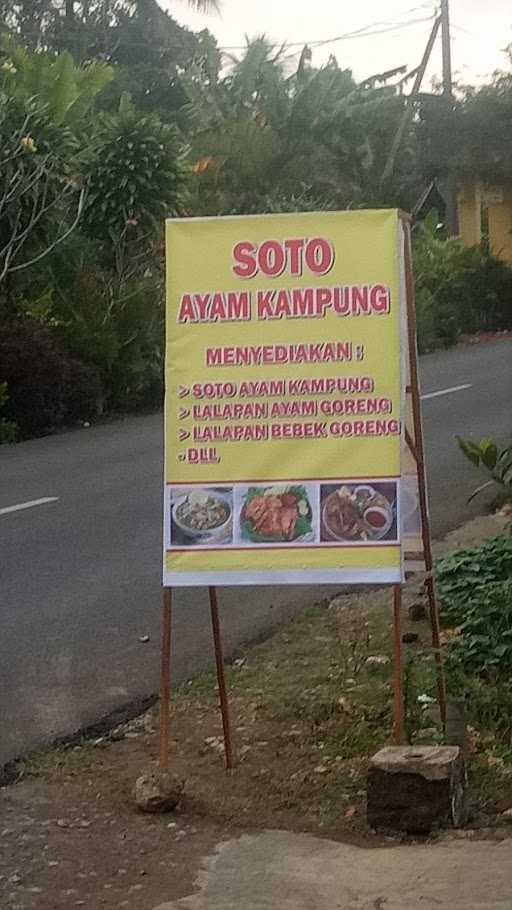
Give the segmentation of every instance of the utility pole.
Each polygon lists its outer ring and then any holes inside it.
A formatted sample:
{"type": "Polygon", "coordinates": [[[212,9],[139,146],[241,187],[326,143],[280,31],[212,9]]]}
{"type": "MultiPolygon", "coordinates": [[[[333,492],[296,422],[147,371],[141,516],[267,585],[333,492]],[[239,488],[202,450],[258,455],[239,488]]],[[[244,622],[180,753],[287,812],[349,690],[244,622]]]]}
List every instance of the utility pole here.
{"type": "Polygon", "coordinates": [[[393,142],[381,179],[381,186],[384,186],[393,174],[396,157],[403,139],[406,130],[413,118],[414,114],[414,103],[420,90],[427,66],[436,40],[441,21],[439,16],[435,21],[420,65],[417,70],[414,84],[410,95],[407,97],[401,120],[394,138],[393,142]]]}
{"type": "Polygon", "coordinates": [[[449,0],[441,0],[441,12],[442,42],[443,78],[443,93],[448,99],[453,99],[453,85],[452,74],[451,51],[450,28],[449,0]]]}
{"type": "MultiPolygon", "coordinates": [[[[443,99],[447,111],[453,112],[453,85],[451,51],[449,0],[441,0],[441,8],[440,12],[441,20],[442,42],[443,82],[443,99]]],[[[458,198],[458,192],[456,176],[453,171],[452,164],[448,161],[448,175],[446,191],[446,225],[449,236],[457,236],[459,231],[457,202],[458,198]]]]}

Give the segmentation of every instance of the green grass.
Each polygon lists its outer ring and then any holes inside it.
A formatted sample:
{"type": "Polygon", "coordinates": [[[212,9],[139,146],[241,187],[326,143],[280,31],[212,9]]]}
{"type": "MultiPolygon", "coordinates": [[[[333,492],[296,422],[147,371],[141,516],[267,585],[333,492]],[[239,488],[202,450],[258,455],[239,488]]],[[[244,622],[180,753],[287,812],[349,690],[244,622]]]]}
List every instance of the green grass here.
{"type": "MultiPolygon", "coordinates": [[[[215,672],[202,673],[176,688],[173,693],[174,725],[184,770],[193,781],[194,794],[207,815],[232,820],[250,817],[255,825],[278,824],[301,830],[321,830],[336,836],[345,829],[365,831],[364,795],[367,759],[385,744],[392,742],[393,689],[392,640],[392,615],[387,591],[339,598],[335,607],[317,606],[306,610],[266,642],[245,648],[226,672],[232,711],[235,750],[242,750],[237,773],[225,783],[215,778],[220,755],[205,746],[206,736],[221,733],[215,672]],[[367,664],[368,657],[378,655],[389,659],[381,664],[367,664]]],[[[500,716],[508,705],[509,695],[473,678],[470,685],[469,716],[479,734],[478,753],[471,760],[471,775],[475,795],[480,804],[489,805],[512,794],[512,750],[505,747],[505,737],[496,735],[500,716]]],[[[443,741],[437,705],[423,707],[417,696],[437,697],[436,674],[428,625],[416,623],[407,627],[418,632],[419,642],[404,646],[404,688],[407,737],[411,743],[435,743],[443,741]]],[[[83,742],[80,748],[62,748],[33,753],[19,765],[19,776],[43,777],[58,772],[71,776],[86,772],[94,774],[101,764],[101,754],[90,742],[83,742]]],[[[447,675],[451,694],[459,694],[469,684],[458,675],[447,675]]]]}
{"type": "MultiPolygon", "coordinates": [[[[389,650],[389,629],[384,629],[368,643],[366,639],[355,643],[340,639],[339,617],[336,611],[328,611],[323,607],[313,607],[305,611],[270,640],[247,649],[241,655],[242,665],[228,667],[227,680],[231,697],[249,699],[267,720],[282,724],[303,723],[312,730],[332,727],[333,744],[346,746],[352,754],[360,747],[370,746],[383,738],[375,731],[389,715],[390,688],[389,684],[390,664],[369,669],[365,663],[367,656],[389,650]],[[344,718],[340,700],[345,696],[353,706],[355,719],[348,715],[344,718]]],[[[197,677],[188,684],[180,686],[174,697],[177,702],[199,699],[209,705],[216,701],[216,680],[214,672],[197,677]]],[[[360,611],[354,622],[365,625],[360,611]]]]}
{"type": "Polygon", "coordinates": [[[78,774],[91,768],[98,757],[98,749],[90,742],[84,740],[78,745],[67,747],[51,747],[47,749],[33,751],[16,764],[17,778],[36,777],[44,777],[55,771],[63,771],[70,774],[78,774]]]}
{"type": "Polygon", "coordinates": [[[498,749],[497,752],[476,754],[472,757],[469,766],[470,783],[474,794],[478,797],[479,804],[492,809],[498,803],[512,803],[512,755],[510,751],[504,756],[500,755],[498,749]]]}

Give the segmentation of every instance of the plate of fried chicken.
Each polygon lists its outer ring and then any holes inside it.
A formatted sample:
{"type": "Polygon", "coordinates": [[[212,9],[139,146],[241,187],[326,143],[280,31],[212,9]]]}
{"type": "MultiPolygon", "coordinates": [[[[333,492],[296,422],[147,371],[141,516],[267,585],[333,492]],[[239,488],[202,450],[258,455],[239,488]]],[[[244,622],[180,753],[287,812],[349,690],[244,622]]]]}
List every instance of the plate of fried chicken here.
{"type": "Polygon", "coordinates": [[[240,526],[242,538],[253,543],[290,543],[302,539],[310,539],[312,535],[312,509],[305,486],[288,486],[248,487],[240,513],[240,526]]]}

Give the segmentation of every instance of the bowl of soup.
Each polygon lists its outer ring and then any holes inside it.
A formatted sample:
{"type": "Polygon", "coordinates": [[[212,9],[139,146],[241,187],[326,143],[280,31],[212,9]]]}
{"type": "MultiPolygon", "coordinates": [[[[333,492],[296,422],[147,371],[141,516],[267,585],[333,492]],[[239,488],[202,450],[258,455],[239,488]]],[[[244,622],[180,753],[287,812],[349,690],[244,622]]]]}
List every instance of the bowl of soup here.
{"type": "Polygon", "coordinates": [[[214,536],[223,532],[231,521],[232,511],[231,503],[226,496],[215,490],[195,490],[180,497],[174,502],[172,509],[172,517],[177,528],[189,538],[198,538],[214,536]]]}

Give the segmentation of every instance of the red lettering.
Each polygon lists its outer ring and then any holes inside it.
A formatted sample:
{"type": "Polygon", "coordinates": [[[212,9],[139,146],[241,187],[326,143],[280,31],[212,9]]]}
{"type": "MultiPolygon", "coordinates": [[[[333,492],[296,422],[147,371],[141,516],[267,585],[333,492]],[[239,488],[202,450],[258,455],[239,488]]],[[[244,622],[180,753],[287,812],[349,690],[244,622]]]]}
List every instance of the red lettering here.
{"type": "Polygon", "coordinates": [[[301,276],[302,272],[303,262],[302,255],[304,247],[304,239],[289,239],[285,241],[285,247],[289,253],[288,260],[290,274],[294,276],[301,276]]]}
{"type": "Polygon", "coordinates": [[[303,275],[304,259],[309,270],[316,275],[325,275],[332,268],[335,258],[335,250],[333,244],[325,238],[317,237],[308,240],[301,238],[288,238],[283,241],[273,240],[265,240],[259,246],[249,241],[240,241],[233,248],[233,261],[232,270],[239,278],[250,279],[260,272],[269,277],[277,277],[287,270],[292,276],[297,277],[303,275]]]}
{"type": "Polygon", "coordinates": [[[307,317],[314,315],[313,300],[313,288],[292,288],[293,314],[297,317],[307,317]]]}
{"type": "Polygon", "coordinates": [[[241,241],[234,246],[233,251],[233,257],[236,264],[231,267],[233,271],[239,278],[251,278],[255,276],[258,270],[255,255],[256,251],[256,247],[251,241],[241,241]]]}
{"type": "Polygon", "coordinates": [[[270,319],[274,317],[273,308],[273,299],[276,291],[271,290],[269,291],[258,291],[257,298],[257,305],[258,319],[270,319]]]}
{"type": "Polygon", "coordinates": [[[290,305],[289,293],[287,289],[283,289],[278,292],[276,304],[274,312],[274,318],[288,317],[292,317],[292,311],[290,305]]]}
{"type": "Polygon", "coordinates": [[[227,296],[228,304],[228,318],[234,320],[249,320],[251,317],[251,309],[249,292],[244,291],[239,293],[233,292],[228,292],[227,296]]]}
{"type": "Polygon", "coordinates": [[[219,320],[224,321],[226,318],[226,312],[223,293],[217,291],[213,296],[208,320],[213,322],[219,320]]]}
{"type": "Polygon", "coordinates": [[[194,303],[196,308],[198,312],[198,321],[204,322],[208,320],[208,308],[210,300],[210,294],[200,295],[202,294],[195,294],[194,297],[194,303]]]}
{"type": "Polygon", "coordinates": [[[286,257],[282,246],[278,241],[268,240],[261,244],[258,253],[258,265],[261,272],[269,277],[275,277],[281,274],[284,270],[286,262],[286,257]]]}
{"type": "Polygon", "coordinates": [[[352,291],[352,312],[356,314],[361,312],[365,314],[369,312],[368,292],[368,286],[359,287],[355,286],[352,291]]]}
{"type": "Polygon", "coordinates": [[[325,316],[325,309],[330,307],[332,304],[332,290],[329,288],[318,288],[316,300],[317,302],[316,308],[319,316],[325,316]]]}
{"type": "Polygon", "coordinates": [[[376,285],[371,288],[370,295],[370,302],[373,310],[378,313],[388,313],[390,310],[390,297],[389,292],[383,285],[376,285]]]}
{"type": "Polygon", "coordinates": [[[190,294],[184,294],[181,300],[177,319],[178,323],[196,322],[195,311],[190,294]]]}
{"type": "Polygon", "coordinates": [[[334,262],[334,248],[326,239],[318,237],[308,241],[305,252],[306,264],[312,273],[324,275],[331,269],[334,262]]]}

